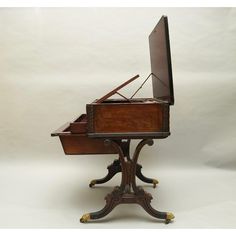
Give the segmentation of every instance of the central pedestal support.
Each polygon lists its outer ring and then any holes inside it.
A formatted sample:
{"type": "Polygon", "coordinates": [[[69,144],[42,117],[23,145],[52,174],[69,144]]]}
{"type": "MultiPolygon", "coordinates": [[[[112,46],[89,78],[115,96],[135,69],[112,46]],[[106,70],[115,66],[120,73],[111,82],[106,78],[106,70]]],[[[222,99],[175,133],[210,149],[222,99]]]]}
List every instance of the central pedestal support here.
{"type": "MultiPolygon", "coordinates": [[[[146,144],[150,146],[153,145],[153,140],[149,139],[145,139],[140,142],[137,146],[131,160],[129,153],[129,148],[130,140],[105,140],[105,145],[112,145],[117,151],[119,155],[119,163],[121,168],[122,178],[120,186],[115,187],[113,191],[105,197],[106,203],[105,207],[99,211],[83,215],[80,220],[83,224],[89,220],[93,220],[101,218],[105,216],[111,212],[117,205],[122,204],[126,204],[135,203],[141,205],[144,209],[144,210],[155,218],[164,219],[167,224],[175,217],[172,213],[168,212],[161,212],[154,209],[151,205],[152,195],[144,191],[141,187],[136,186],[136,181],[137,169],[139,168],[137,162],[140,152],[142,148],[146,144]]],[[[101,182],[105,182],[114,175],[108,177],[103,178],[101,182]]],[[[154,180],[146,178],[149,180],[154,180]]]]}

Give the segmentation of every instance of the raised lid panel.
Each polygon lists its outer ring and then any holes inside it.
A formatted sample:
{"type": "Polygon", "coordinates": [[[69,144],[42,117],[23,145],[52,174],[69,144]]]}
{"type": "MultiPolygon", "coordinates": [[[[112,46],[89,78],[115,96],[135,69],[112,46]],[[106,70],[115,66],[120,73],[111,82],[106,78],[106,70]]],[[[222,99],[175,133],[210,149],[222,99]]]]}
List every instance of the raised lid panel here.
{"type": "Polygon", "coordinates": [[[174,99],[173,82],[172,73],[171,60],[170,47],[168,27],[168,20],[166,16],[162,16],[158,23],[154,29],[149,36],[150,57],[151,61],[152,82],[153,84],[153,96],[158,99],[161,99],[167,101],[172,105],[174,104],[174,99]]]}

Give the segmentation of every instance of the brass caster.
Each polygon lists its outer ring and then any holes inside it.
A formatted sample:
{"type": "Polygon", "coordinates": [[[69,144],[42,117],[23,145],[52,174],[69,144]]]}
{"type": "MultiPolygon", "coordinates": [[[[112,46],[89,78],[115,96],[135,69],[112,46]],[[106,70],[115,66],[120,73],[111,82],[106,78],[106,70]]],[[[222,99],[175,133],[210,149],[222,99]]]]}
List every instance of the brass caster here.
{"type": "Polygon", "coordinates": [[[85,214],[81,217],[80,221],[81,223],[85,223],[89,221],[87,220],[90,220],[90,214],[85,214]]]}
{"type": "Polygon", "coordinates": [[[158,180],[154,179],[153,180],[152,184],[153,182],[153,188],[156,188],[156,185],[160,182],[158,180]]]}
{"type": "Polygon", "coordinates": [[[172,214],[174,213],[168,212],[167,211],[166,221],[165,219],[165,224],[170,224],[168,223],[172,222],[170,221],[176,217],[172,214]]]}
{"type": "Polygon", "coordinates": [[[91,188],[96,184],[96,180],[92,180],[89,185],[90,189],[91,188]]]}

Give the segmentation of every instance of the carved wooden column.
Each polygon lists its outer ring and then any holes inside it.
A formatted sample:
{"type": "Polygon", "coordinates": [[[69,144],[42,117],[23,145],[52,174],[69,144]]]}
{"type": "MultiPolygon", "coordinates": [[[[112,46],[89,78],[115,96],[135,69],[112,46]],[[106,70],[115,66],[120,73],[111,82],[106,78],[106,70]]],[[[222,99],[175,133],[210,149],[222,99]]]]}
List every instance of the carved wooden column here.
{"type": "MultiPolygon", "coordinates": [[[[95,179],[90,182],[89,187],[92,187],[98,184],[102,184],[107,182],[112,179],[114,175],[121,172],[121,166],[120,161],[121,160],[118,159],[114,160],[112,164],[111,164],[107,167],[108,171],[107,175],[104,177],[100,179],[95,179]]],[[[143,175],[141,171],[142,167],[143,166],[137,163],[136,166],[136,175],[142,182],[153,184],[153,188],[156,188],[156,185],[159,183],[158,180],[157,180],[153,178],[149,178],[143,175]]],[[[123,152],[125,149],[126,153],[123,154],[130,160],[130,153],[129,155],[130,147],[130,140],[125,143],[124,145],[124,142],[122,148],[123,152]],[[125,147],[123,146],[126,145],[125,147]]],[[[120,140],[119,142],[121,142],[120,140]]]]}

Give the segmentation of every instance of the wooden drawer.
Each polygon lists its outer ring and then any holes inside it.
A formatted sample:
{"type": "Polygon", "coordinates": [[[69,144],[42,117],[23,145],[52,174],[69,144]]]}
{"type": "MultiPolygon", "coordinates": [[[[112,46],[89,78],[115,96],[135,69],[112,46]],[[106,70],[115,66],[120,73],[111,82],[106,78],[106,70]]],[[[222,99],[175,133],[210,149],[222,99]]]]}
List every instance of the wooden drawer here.
{"type": "Polygon", "coordinates": [[[60,140],[64,150],[65,154],[69,155],[88,154],[114,154],[117,152],[110,146],[105,146],[104,144],[104,140],[91,138],[88,138],[88,136],[68,135],[60,135],[60,140]]]}
{"type": "Polygon", "coordinates": [[[62,145],[64,150],[65,154],[69,155],[88,154],[113,154],[117,153],[115,149],[111,146],[105,146],[104,143],[104,139],[88,138],[87,133],[81,134],[73,134],[71,131],[71,123],[67,123],[50,135],[55,136],[59,136],[62,145]]]}

